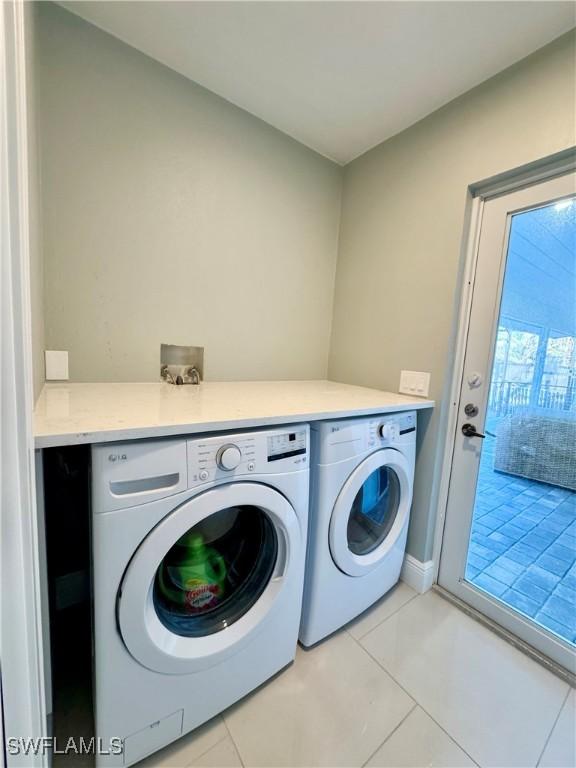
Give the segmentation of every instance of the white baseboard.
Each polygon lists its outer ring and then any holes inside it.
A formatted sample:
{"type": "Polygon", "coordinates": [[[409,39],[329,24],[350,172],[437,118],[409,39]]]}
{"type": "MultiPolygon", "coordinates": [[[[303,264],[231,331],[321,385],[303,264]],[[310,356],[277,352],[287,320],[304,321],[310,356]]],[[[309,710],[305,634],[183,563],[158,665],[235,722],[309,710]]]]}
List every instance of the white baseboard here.
{"type": "Polygon", "coordinates": [[[420,561],[406,553],[403,564],[400,577],[403,581],[419,593],[423,593],[429,590],[432,586],[434,578],[434,561],[430,560],[425,562],[420,561]]]}

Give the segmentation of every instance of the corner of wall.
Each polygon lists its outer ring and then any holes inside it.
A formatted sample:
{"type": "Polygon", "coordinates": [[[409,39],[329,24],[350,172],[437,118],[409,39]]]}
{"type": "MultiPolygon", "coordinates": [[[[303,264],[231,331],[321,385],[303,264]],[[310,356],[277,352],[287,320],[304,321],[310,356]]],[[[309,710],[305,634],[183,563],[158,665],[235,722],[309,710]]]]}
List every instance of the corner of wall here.
{"type": "Polygon", "coordinates": [[[32,317],[31,318],[33,367],[33,390],[36,401],[44,383],[44,359],[45,337],[44,312],[44,265],[42,228],[40,155],[38,146],[39,136],[38,119],[39,111],[37,107],[38,99],[36,16],[38,12],[37,2],[25,3],[24,14],[26,49],[25,53],[26,65],[28,151],[29,240],[30,252],[30,293],[32,317]]]}
{"type": "Polygon", "coordinates": [[[340,255],[340,249],[342,226],[342,217],[344,206],[344,194],[345,188],[346,166],[340,166],[340,202],[337,223],[335,242],[335,252],[334,269],[332,281],[332,300],[330,310],[330,319],[328,337],[328,346],[326,356],[326,379],[332,379],[332,354],[334,323],[334,316],[336,309],[336,301],[338,270],[340,255]]]}

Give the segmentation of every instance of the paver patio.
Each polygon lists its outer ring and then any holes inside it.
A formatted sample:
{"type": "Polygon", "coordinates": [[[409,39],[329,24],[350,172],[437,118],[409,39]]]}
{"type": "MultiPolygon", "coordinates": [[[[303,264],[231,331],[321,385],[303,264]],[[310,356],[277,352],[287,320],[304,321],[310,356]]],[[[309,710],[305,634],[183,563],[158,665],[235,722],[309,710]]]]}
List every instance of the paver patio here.
{"type": "Polygon", "coordinates": [[[576,643],[576,493],[566,489],[493,471],[494,438],[487,436],[482,454],[466,575],[467,580],[521,612],[570,642],[576,643]]]}

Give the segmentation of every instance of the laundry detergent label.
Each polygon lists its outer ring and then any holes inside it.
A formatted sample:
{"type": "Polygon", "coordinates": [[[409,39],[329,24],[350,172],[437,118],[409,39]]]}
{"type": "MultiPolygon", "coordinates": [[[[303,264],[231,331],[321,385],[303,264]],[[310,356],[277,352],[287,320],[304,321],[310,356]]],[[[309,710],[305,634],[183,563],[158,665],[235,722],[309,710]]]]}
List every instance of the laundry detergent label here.
{"type": "Polygon", "coordinates": [[[221,592],[220,586],[216,583],[209,583],[196,579],[191,579],[186,582],[185,603],[189,612],[200,611],[207,608],[215,606],[218,602],[221,592]]]}

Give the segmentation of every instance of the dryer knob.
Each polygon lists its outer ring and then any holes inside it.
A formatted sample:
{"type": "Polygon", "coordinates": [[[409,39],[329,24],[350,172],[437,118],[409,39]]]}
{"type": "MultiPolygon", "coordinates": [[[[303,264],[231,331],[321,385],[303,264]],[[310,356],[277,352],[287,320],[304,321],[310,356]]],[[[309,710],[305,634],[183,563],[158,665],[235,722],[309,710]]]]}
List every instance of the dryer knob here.
{"type": "Polygon", "coordinates": [[[221,447],[218,451],[216,458],[217,465],[223,470],[230,471],[238,467],[241,461],[242,455],[240,449],[235,445],[229,444],[221,447]]]}

